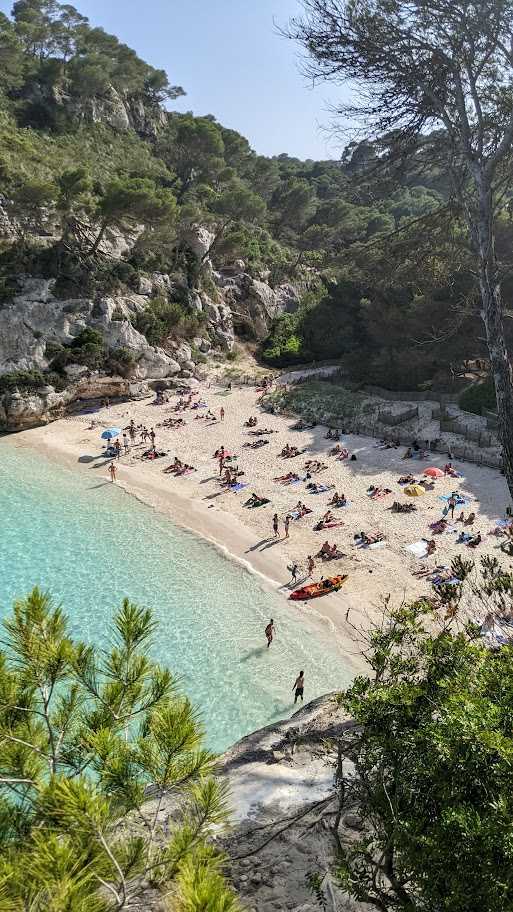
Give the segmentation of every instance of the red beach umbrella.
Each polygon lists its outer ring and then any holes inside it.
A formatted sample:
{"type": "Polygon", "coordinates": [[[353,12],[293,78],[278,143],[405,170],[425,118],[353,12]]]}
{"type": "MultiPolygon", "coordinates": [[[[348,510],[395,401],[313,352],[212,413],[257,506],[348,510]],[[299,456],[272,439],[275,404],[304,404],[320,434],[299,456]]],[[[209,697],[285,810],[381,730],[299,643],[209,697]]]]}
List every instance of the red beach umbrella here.
{"type": "Polygon", "coordinates": [[[432,478],[439,478],[444,476],[444,472],[437,467],[430,467],[425,470],[423,474],[432,478]]]}

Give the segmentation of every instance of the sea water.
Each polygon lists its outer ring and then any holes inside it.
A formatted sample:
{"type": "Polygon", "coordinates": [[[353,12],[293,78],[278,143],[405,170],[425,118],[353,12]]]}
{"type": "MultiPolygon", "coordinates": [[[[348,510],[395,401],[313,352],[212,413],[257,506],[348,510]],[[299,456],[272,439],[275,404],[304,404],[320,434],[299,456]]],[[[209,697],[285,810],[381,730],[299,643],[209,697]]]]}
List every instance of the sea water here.
{"type": "Polygon", "coordinates": [[[246,733],[289,715],[294,710],[292,686],[300,668],[305,671],[305,698],[309,700],[325,692],[346,686],[350,674],[332,638],[309,620],[307,613],[262,587],[257,577],[204,541],[174,526],[172,522],[101,478],[94,478],[50,463],[30,449],[17,447],[13,439],[0,439],[0,618],[9,614],[14,599],[25,595],[35,584],[51,592],[69,616],[72,634],[98,646],[108,646],[113,615],[124,597],[152,609],[159,624],[151,655],[180,678],[181,686],[201,711],[209,747],[221,751],[246,733]],[[270,649],[266,649],[264,629],[271,616],[275,620],[276,638],[270,649]]]}

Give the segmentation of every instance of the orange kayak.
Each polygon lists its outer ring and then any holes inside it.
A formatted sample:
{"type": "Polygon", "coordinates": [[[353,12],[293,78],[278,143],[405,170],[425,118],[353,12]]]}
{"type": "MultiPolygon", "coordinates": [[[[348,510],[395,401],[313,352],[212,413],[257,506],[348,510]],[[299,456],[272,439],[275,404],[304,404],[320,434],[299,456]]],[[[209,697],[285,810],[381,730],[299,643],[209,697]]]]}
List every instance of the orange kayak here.
{"type": "Polygon", "coordinates": [[[311,584],[296,590],[289,596],[289,600],[307,600],[323,596],[335,591],[339,590],[348,578],[348,575],[340,575],[334,577],[325,579],[317,583],[311,584]]]}

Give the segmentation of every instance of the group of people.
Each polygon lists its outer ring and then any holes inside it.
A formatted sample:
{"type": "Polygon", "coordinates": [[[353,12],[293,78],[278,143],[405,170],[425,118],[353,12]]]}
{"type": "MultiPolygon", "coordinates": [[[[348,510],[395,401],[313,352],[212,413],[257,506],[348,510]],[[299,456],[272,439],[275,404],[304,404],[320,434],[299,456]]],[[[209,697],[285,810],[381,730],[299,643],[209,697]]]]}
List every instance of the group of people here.
{"type": "MultiPolygon", "coordinates": [[[[295,692],[294,703],[295,705],[299,699],[302,703],[304,700],[304,686],[305,680],[304,675],[304,671],[300,670],[291,689],[295,692]]],[[[270,648],[276,632],[273,618],[271,618],[265,629],[265,635],[267,642],[267,648],[270,648]]]]}

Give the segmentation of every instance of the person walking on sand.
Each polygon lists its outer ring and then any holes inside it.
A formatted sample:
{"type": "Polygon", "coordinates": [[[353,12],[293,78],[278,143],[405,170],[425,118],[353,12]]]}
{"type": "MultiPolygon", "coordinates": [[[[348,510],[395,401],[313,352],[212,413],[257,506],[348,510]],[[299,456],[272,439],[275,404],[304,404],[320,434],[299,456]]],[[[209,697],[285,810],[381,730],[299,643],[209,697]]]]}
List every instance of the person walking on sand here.
{"type": "Polygon", "coordinates": [[[279,522],[277,513],[275,513],[273,517],[273,527],[274,537],[278,537],[279,533],[279,522]]]}
{"type": "Polygon", "coordinates": [[[307,569],[308,577],[311,578],[313,574],[313,571],[315,567],[315,563],[311,555],[309,555],[307,559],[308,563],[307,565],[307,569]]]}
{"type": "Polygon", "coordinates": [[[304,686],[304,672],[302,669],[296,679],[292,689],[295,691],[295,695],[294,704],[296,704],[299,698],[303,704],[304,686]]]}
{"type": "Polygon", "coordinates": [[[267,640],[267,648],[269,648],[273,640],[275,631],[274,622],[272,618],[268,624],[265,629],[265,633],[267,640]]]}
{"type": "Polygon", "coordinates": [[[130,438],[132,445],[135,445],[136,431],[134,423],[132,418],[129,428],[129,432],[130,438]]]}
{"type": "Polygon", "coordinates": [[[109,471],[112,484],[113,483],[117,480],[116,479],[117,472],[115,464],[112,461],[109,466],[109,471]]]}
{"type": "Polygon", "coordinates": [[[288,513],[285,518],[284,525],[285,538],[288,539],[289,537],[290,515],[289,517],[288,513]]]}
{"type": "Polygon", "coordinates": [[[220,420],[223,421],[224,421],[225,411],[223,407],[221,407],[220,412],[220,420]]]}
{"type": "Polygon", "coordinates": [[[123,438],[124,452],[126,456],[129,452],[129,445],[128,438],[126,433],[123,433],[123,438]]]}
{"type": "Polygon", "coordinates": [[[295,583],[297,582],[297,576],[299,569],[297,563],[294,563],[290,568],[292,582],[295,583]]]}
{"type": "Polygon", "coordinates": [[[151,427],[150,434],[149,434],[151,442],[153,449],[155,449],[155,441],[156,437],[155,432],[153,427],[151,427]]]}
{"type": "Polygon", "coordinates": [[[448,505],[449,511],[451,514],[451,518],[454,518],[454,511],[457,504],[457,496],[453,493],[450,497],[448,501],[448,505]]]}
{"type": "Polygon", "coordinates": [[[121,456],[121,445],[119,439],[115,439],[114,447],[116,452],[117,459],[119,460],[121,456]]]}

